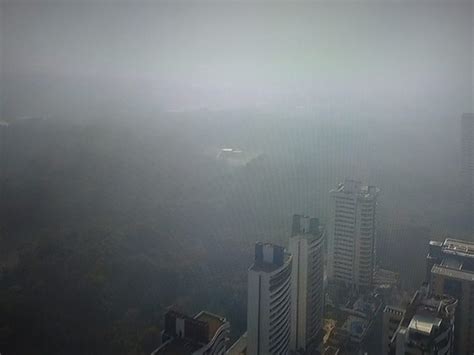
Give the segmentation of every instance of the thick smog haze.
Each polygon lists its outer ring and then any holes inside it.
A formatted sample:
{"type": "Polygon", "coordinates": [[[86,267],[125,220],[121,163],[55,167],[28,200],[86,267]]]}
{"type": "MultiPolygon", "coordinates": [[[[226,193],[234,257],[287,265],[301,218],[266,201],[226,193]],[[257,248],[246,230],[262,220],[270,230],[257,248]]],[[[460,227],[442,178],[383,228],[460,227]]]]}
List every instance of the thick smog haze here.
{"type": "MultiPolygon", "coordinates": [[[[206,347],[218,355],[319,354],[401,354],[402,333],[424,304],[453,305],[471,285],[442,279],[446,274],[474,278],[474,232],[473,93],[474,5],[472,1],[381,0],[377,1],[244,1],[0,0],[0,354],[196,354],[206,347]],[[256,286],[276,269],[286,277],[279,292],[278,330],[262,310],[273,295],[256,286]],[[255,338],[269,329],[278,332],[277,343],[255,338]],[[461,251],[470,259],[447,257],[461,251]],[[173,351],[184,341],[185,352],[173,351]],[[397,324],[387,337],[387,324],[397,324]],[[184,336],[179,322],[187,326],[184,336]]],[[[471,327],[468,302],[458,302],[454,319],[451,311],[434,315],[450,338],[445,355],[469,355],[474,339],[463,338],[459,330],[471,327]]]]}
{"type": "Polygon", "coordinates": [[[57,115],[58,105],[69,115],[77,115],[76,109],[86,106],[90,116],[100,116],[103,110],[116,115],[131,113],[136,114],[158,109],[169,110],[257,108],[273,111],[282,108],[306,108],[312,112],[319,106],[330,105],[334,111],[358,108],[366,112],[381,112],[396,109],[401,117],[413,110],[458,116],[472,107],[472,78],[464,74],[472,71],[472,3],[451,1],[433,2],[422,1],[288,2],[199,2],[47,1],[2,1],[2,25],[3,45],[2,67],[5,96],[5,116],[57,115]]]}

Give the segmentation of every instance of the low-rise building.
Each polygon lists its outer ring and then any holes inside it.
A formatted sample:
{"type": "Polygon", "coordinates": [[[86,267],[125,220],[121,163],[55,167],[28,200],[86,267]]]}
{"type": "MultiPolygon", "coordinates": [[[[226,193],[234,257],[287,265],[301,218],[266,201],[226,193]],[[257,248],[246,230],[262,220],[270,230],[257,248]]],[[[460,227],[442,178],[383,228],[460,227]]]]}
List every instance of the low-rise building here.
{"type": "Polygon", "coordinates": [[[472,355],[474,352],[474,249],[474,243],[466,241],[448,238],[443,242],[438,242],[434,241],[430,242],[430,246],[429,253],[427,257],[427,280],[430,284],[431,291],[437,295],[442,295],[446,294],[451,296],[458,300],[456,318],[455,341],[455,353],[458,355],[472,355]]]}
{"type": "Polygon", "coordinates": [[[390,343],[393,336],[397,330],[400,323],[405,313],[405,310],[401,308],[392,306],[386,306],[384,310],[383,317],[383,354],[390,354],[390,343]]]}
{"type": "Polygon", "coordinates": [[[449,296],[438,296],[429,294],[428,287],[422,287],[414,296],[407,308],[390,342],[389,350],[389,355],[402,355],[406,354],[417,355],[454,355],[454,336],[455,314],[457,300],[449,296]]]}
{"type": "Polygon", "coordinates": [[[326,334],[323,339],[325,351],[332,351],[336,349],[342,353],[362,353],[366,352],[373,353],[373,350],[369,340],[374,337],[380,340],[381,334],[379,337],[376,333],[379,328],[375,325],[381,322],[382,299],[378,295],[370,294],[368,295],[361,295],[348,301],[345,306],[333,310],[333,315],[334,319],[326,319],[324,329],[326,334]]]}
{"type": "Polygon", "coordinates": [[[204,311],[200,312],[193,317],[188,316],[178,312],[171,310],[165,314],[165,328],[162,333],[162,344],[151,355],[225,355],[227,341],[230,328],[230,323],[223,317],[204,311]]]}

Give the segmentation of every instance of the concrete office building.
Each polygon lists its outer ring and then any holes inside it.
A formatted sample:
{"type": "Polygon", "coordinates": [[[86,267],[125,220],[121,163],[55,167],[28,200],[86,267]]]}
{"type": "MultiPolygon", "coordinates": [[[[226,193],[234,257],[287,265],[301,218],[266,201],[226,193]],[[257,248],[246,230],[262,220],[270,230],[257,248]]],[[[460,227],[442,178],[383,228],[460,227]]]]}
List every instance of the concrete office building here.
{"type": "Polygon", "coordinates": [[[289,350],[291,311],[291,297],[290,293],[291,287],[292,256],[282,247],[267,243],[255,243],[255,260],[248,272],[248,293],[247,316],[247,354],[258,355],[287,354],[289,350]]]}
{"type": "Polygon", "coordinates": [[[472,355],[474,352],[474,243],[448,238],[443,242],[430,242],[430,246],[429,253],[427,257],[427,278],[430,283],[431,292],[437,295],[449,295],[458,300],[456,318],[455,341],[455,355],[472,355]]]}
{"type": "Polygon", "coordinates": [[[361,182],[347,179],[338,188],[331,191],[331,207],[327,233],[328,243],[328,276],[330,281],[352,287],[358,290],[368,289],[372,286],[373,272],[375,260],[376,214],[377,197],[379,190],[373,186],[362,186],[361,182]]]}
{"type": "Polygon", "coordinates": [[[299,215],[293,215],[292,234],[289,241],[289,250],[292,256],[292,274],[291,299],[292,303],[291,332],[290,349],[294,351],[311,351],[318,348],[321,344],[322,340],[324,311],[324,287],[323,283],[324,273],[324,266],[323,253],[324,241],[323,234],[320,228],[318,219],[299,215]]]}

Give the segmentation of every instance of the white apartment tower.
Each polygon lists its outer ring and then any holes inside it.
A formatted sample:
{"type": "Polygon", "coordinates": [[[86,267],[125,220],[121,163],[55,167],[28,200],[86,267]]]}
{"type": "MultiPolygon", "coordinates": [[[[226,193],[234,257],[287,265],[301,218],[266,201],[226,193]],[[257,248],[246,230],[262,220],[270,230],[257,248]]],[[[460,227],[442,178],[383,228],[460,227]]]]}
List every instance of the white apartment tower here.
{"type": "Polygon", "coordinates": [[[328,226],[328,277],[330,281],[350,286],[358,290],[369,288],[372,284],[373,271],[375,259],[376,209],[378,190],[375,186],[362,186],[361,182],[347,179],[338,188],[331,191],[331,208],[328,226]]]}
{"type": "Polygon", "coordinates": [[[290,350],[306,352],[305,351],[319,347],[323,327],[324,293],[323,279],[324,273],[323,246],[323,234],[320,229],[318,219],[299,215],[293,215],[292,234],[289,241],[289,250],[292,256],[292,271],[291,302],[292,306],[291,315],[291,329],[290,350]]]}
{"type": "Polygon", "coordinates": [[[265,243],[255,243],[255,260],[248,273],[248,294],[247,317],[247,354],[260,355],[287,354],[289,350],[291,310],[291,299],[290,295],[292,259],[291,255],[285,252],[284,248],[276,245],[265,243]]]}

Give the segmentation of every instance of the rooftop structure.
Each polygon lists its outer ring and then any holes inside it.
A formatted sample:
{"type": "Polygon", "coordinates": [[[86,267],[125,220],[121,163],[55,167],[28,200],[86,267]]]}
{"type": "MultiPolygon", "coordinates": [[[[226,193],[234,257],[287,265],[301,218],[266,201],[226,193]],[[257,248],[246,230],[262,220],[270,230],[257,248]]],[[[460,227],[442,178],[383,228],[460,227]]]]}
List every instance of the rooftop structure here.
{"type": "Polygon", "coordinates": [[[446,238],[443,242],[431,241],[429,247],[429,253],[427,257],[427,280],[430,284],[430,288],[433,293],[437,295],[450,295],[459,301],[456,316],[455,341],[455,353],[461,355],[472,355],[474,352],[474,318],[470,316],[474,307],[474,242],[459,240],[451,238],[446,238]]]}
{"type": "Polygon", "coordinates": [[[349,301],[346,305],[346,307],[342,307],[336,311],[337,322],[326,320],[326,324],[325,329],[327,333],[324,338],[324,343],[325,349],[329,346],[339,350],[343,353],[357,353],[367,351],[371,353],[372,349],[364,349],[367,344],[366,340],[376,331],[375,325],[382,309],[382,301],[380,297],[373,295],[365,295],[349,301]],[[341,324],[339,327],[335,324],[341,324]]]}
{"type": "Polygon", "coordinates": [[[471,281],[474,281],[474,243],[450,238],[446,238],[444,242],[431,241],[429,247],[429,253],[427,257],[427,280],[430,281],[431,273],[434,272],[455,278],[471,281]]]}
{"type": "Polygon", "coordinates": [[[443,253],[462,257],[466,257],[474,260],[474,243],[466,241],[449,238],[447,238],[442,245],[442,249],[443,253]]]}
{"type": "Polygon", "coordinates": [[[225,318],[206,311],[199,312],[193,318],[178,312],[171,310],[165,314],[165,328],[162,334],[162,345],[155,350],[151,355],[198,355],[215,354],[223,355],[225,352],[228,333],[230,328],[230,324],[225,318]]]}
{"type": "Polygon", "coordinates": [[[350,303],[345,307],[341,309],[347,316],[341,328],[343,330],[350,336],[350,341],[354,343],[359,344],[363,342],[371,331],[376,317],[380,314],[382,306],[382,302],[380,298],[372,295],[367,295],[365,296],[361,296],[351,303],[350,303]]]}
{"type": "Polygon", "coordinates": [[[281,267],[291,259],[291,255],[288,253],[286,253],[284,248],[279,246],[274,245],[270,243],[257,242],[255,246],[255,257],[253,265],[251,266],[249,270],[260,272],[271,272],[276,270],[281,267]]]}
{"type": "Polygon", "coordinates": [[[226,353],[226,355],[246,355],[247,353],[247,332],[245,332],[229,349],[226,353]]]}
{"type": "Polygon", "coordinates": [[[457,300],[449,296],[438,296],[430,294],[427,287],[424,287],[416,292],[405,312],[390,342],[389,349],[389,354],[404,354],[409,353],[415,355],[419,354],[448,355],[454,355],[454,330],[455,312],[457,304],[457,300]]]}
{"type": "Polygon", "coordinates": [[[330,192],[342,192],[346,194],[357,194],[363,197],[377,197],[380,190],[374,186],[369,185],[369,186],[362,185],[362,182],[356,180],[348,179],[344,179],[344,183],[340,183],[337,188],[330,192]]]}
{"type": "Polygon", "coordinates": [[[353,315],[349,315],[346,320],[343,324],[341,328],[349,334],[350,334],[350,340],[357,343],[361,343],[365,338],[369,329],[370,322],[366,319],[353,315]]]}
{"type": "Polygon", "coordinates": [[[378,269],[374,271],[373,282],[373,283],[375,287],[399,287],[400,285],[400,273],[396,272],[390,270],[379,268],[378,269]]]}

